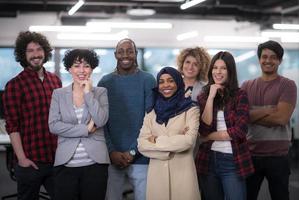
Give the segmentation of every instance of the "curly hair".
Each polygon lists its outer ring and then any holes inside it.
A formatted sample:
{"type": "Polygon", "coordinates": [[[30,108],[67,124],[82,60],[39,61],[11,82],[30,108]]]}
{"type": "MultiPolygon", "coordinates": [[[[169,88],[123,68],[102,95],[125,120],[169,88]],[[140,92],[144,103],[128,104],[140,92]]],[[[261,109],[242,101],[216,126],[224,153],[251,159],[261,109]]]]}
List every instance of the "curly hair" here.
{"type": "Polygon", "coordinates": [[[95,51],[94,50],[84,49],[75,49],[71,50],[68,50],[65,54],[63,61],[65,68],[67,71],[71,68],[75,61],[78,60],[84,59],[91,67],[93,69],[97,67],[99,63],[99,57],[95,51]]]}
{"type": "Polygon", "coordinates": [[[51,51],[53,50],[49,43],[49,42],[45,36],[39,33],[27,31],[25,32],[20,32],[16,40],[15,45],[14,56],[15,54],[15,60],[18,62],[20,62],[21,66],[24,68],[28,67],[28,63],[26,59],[26,53],[27,45],[32,42],[37,43],[43,48],[45,56],[43,63],[45,63],[50,59],[52,55],[51,51]]]}
{"type": "Polygon", "coordinates": [[[199,72],[197,76],[197,80],[202,81],[207,81],[207,75],[211,58],[206,49],[201,47],[197,47],[193,48],[189,48],[183,49],[177,57],[177,61],[178,69],[183,75],[183,66],[185,59],[189,56],[191,56],[195,58],[199,65],[198,64],[199,70],[199,72]]]}

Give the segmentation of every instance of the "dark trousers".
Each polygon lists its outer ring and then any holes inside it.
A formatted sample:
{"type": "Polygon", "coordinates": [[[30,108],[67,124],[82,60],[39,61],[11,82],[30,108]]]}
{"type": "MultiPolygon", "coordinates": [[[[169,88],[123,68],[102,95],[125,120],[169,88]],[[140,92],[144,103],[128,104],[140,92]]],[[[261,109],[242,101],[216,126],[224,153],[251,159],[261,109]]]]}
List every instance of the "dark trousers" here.
{"type": "Polygon", "coordinates": [[[253,156],[252,158],[255,169],[255,173],[247,178],[247,200],[256,200],[262,183],[265,177],[267,179],[270,193],[272,200],[289,200],[289,182],[290,168],[288,158],[288,156],[270,156],[272,157],[253,156]]]}
{"type": "Polygon", "coordinates": [[[50,197],[53,197],[54,190],[53,183],[54,183],[53,178],[53,165],[51,164],[47,164],[35,163],[38,167],[39,169],[37,170],[32,167],[22,167],[18,165],[16,165],[15,169],[15,173],[17,181],[18,199],[21,200],[37,200],[39,199],[39,195],[40,187],[43,185],[48,193],[50,197]]]}
{"type": "Polygon", "coordinates": [[[58,166],[54,168],[54,200],[104,200],[105,198],[107,185],[108,171],[108,164],[94,164],[89,166],[77,167],[72,167],[58,166]]]}

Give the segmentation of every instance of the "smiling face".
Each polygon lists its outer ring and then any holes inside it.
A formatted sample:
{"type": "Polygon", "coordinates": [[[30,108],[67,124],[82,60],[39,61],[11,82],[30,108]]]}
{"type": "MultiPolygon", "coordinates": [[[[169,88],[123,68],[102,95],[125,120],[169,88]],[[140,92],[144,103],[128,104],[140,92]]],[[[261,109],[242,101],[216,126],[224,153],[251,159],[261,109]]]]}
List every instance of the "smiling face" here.
{"type": "Polygon", "coordinates": [[[187,56],[184,61],[183,64],[182,70],[184,77],[184,78],[191,79],[196,79],[199,73],[199,64],[196,59],[195,57],[191,56],[187,56]]]}
{"type": "Polygon", "coordinates": [[[177,86],[172,76],[168,74],[162,74],[159,79],[159,92],[166,98],[172,97],[176,92],[177,90],[177,86]]]}
{"type": "Polygon", "coordinates": [[[29,66],[28,67],[33,70],[35,71],[39,71],[41,69],[44,62],[45,57],[45,53],[42,47],[38,43],[30,42],[27,46],[25,56],[26,54],[26,60],[29,66]]]}
{"type": "Polygon", "coordinates": [[[85,80],[87,80],[90,76],[93,70],[90,65],[91,64],[87,63],[84,59],[78,60],[79,59],[75,60],[73,64],[69,69],[69,71],[72,76],[74,82],[76,83],[80,83],[85,80]]]}
{"type": "Polygon", "coordinates": [[[263,74],[268,75],[276,75],[278,70],[278,68],[281,62],[277,56],[275,52],[269,49],[263,49],[261,53],[261,55],[259,61],[263,74]]]}
{"type": "Polygon", "coordinates": [[[115,57],[117,60],[117,65],[120,69],[121,70],[129,71],[133,68],[137,67],[136,65],[137,53],[135,50],[135,48],[133,42],[129,40],[122,40],[118,45],[115,52],[115,57]]]}
{"type": "Polygon", "coordinates": [[[226,83],[226,82],[228,78],[228,72],[227,67],[224,61],[220,59],[217,59],[212,69],[212,76],[215,84],[225,85],[223,84],[226,83]]]}

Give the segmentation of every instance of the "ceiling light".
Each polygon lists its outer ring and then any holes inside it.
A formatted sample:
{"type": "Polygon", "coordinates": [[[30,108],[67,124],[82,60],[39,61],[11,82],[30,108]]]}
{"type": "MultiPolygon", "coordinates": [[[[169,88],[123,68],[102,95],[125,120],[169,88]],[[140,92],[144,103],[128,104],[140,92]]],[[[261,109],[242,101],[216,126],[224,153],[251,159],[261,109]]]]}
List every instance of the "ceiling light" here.
{"type": "Polygon", "coordinates": [[[137,8],[131,8],[133,9],[128,9],[127,12],[128,15],[135,16],[150,16],[155,14],[157,12],[153,9],[137,8]]]}
{"type": "Polygon", "coordinates": [[[286,43],[299,43],[299,37],[298,36],[296,37],[283,37],[281,38],[281,42],[286,43]]]}
{"type": "Polygon", "coordinates": [[[203,2],[207,0],[186,0],[186,2],[180,6],[181,10],[184,10],[198,4],[203,2]]]}
{"type": "Polygon", "coordinates": [[[171,23],[155,22],[116,22],[100,22],[90,21],[92,22],[87,22],[86,26],[97,26],[115,28],[120,28],[137,29],[170,29],[172,28],[172,24],[171,23]]]}
{"type": "Polygon", "coordinates": [[[181,34],[176,37],[177,40],[180,41],[196,37],[197,35],[198,37],[198,32],[196,31],[190,31],[192,32],[188,32],[181,34]]]}
{"type": "Polygon", "coordinates": [[[80,0],[69,10],[68,14],[70,15],[72,15],[84,4],[84,0],[80,0]]]}
{"type": "Polygon", "coordinates": [[[98,26],[94,27],[80,26],[50,26],[38,25],[36,26],[30,26],[29,29],[30,31],[43,32],[77,32],[84,33],[101,32],[110,32],[111,30],[111,28],[107,27],[102,27],[98,26]]]}
{"type": "Polygon", "coordinates": [[[276,38],[287,37],[299,37],[299,32],[293,32],[277,31],[264,31],[260,33],[262,34],[261,35],[264,37],[272,37],[276,38]]]}
{"type": "Polygon", "coordinates": [[[255,43],[264,42],[268,40],[268,38],[266,37],[262,37],[256,36],[258,37],[250,36],[205,36],[204,39],[205,42],[238,42],[251,43],[255,43]]]}
{"type": "Polygon", "coordinates": [[[256,54],[257,53],[253,50],[252,50],[250,51],[249,51],[236,57],[235,58],[235,62],[237,63],[242,62],[255,56],[256,54]]]}
{"type": "Polygon", "coordinates": [[[80,33],[82,34],[76,33],[61,33],[57,34],[57,38],[61,40],[98,40],[113,41],[117,41],[128,37],[128,31],[125,30],[118,33],[112,34],[92,34],[84,33],[86,34],[80,33]]]}
{"type": "Polygon", "coordinates": [[[284,29],[289,30],[299,30],[299,24],[273,24],[273,29],[279,29],[286,30],[284,29]]]}

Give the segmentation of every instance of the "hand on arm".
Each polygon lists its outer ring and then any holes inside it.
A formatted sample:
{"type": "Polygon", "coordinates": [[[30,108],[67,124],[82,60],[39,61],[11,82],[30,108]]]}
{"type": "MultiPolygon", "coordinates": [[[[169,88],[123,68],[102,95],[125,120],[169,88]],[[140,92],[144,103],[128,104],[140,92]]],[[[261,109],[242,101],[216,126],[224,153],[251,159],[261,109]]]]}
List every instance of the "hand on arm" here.
{"type": "Polygon", "coordinates": [[[277,108],[275,107],[269,107],[265,108],[261,108],[250,110],[250,122],[253,123],[254,123],[266,117],[272,113],[273,113],[277,111],[277,108]]]}
{"type": "Polygon", "coordinates": [[[93,120],[91,119],[87,125],[88,131],[90,133],[94,133],[96,131],[96,127],[93,120]]]}
{"type": "Polygon", "coordinates": [[[129,166],[130,162],[128,162],[128,160],[127,156],[122,152],[114,151],[110,153],[110,157],[112,164],[113,164],[120,168],[124,168],[128,166],[129,166]]]}
{"type": "Polygon", "coordinates": [[[22,167],[28,167],[32,166],[34,169],[38,169],[37,165],[32,161],[26,157],[24,152],[21,140],[20,133],[16,132],[14,132],[10,134],[10,137],[11,143],[16,154],[18,160],[18,164],[22,167]]]}
{"type": "Polygon", "coordinates": [[[273,112],[269,114],[265,117],[255,122],[258,123],[256,124],[267,126],[273,126],[286,125],[289,121],[293,112],[295,107],[292,105],[286,102],[279,102],[276,108],[273,112]]]}
{"type": "Polygon", "coordinates": [[[204,110],[201,117],[204,122],[205,123],[209,125],[212,123],[213,115],[213,107],[214,99],[217,93],[217,90],[223,88],[223,86],[218,84],[214,84],[210,86],[209,96],[208,96],[206,104],[204,108],[204,110]]]}
{"type": "Polygon", "coordinates": [[[210,140],[217,141],[226,141],[231,140],[231,138],[227,132],[228,131],[217,131],[213,132],[207,136],[205,137],[201,137],[204,142],[206,142],[210,140]]]}

